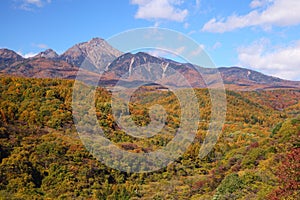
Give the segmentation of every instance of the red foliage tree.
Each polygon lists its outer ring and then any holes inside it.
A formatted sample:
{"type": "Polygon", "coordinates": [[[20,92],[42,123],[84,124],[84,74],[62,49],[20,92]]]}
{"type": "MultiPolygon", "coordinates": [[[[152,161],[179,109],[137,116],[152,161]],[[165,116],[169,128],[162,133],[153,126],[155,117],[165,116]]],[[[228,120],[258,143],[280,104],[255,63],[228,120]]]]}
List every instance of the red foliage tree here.
{"type": "Polygon", "coordinates": [[[294,148],[287,154],[286,155],[281,165],[278,169],[277,174],[279,178],[280,183],[280,187],[274,191],[269,195],[269,199],[274,200],[286,199],[285,198],[285,197],[294,198],[292,197],[299,198],[300,194],[300,148],[294,148]]]}

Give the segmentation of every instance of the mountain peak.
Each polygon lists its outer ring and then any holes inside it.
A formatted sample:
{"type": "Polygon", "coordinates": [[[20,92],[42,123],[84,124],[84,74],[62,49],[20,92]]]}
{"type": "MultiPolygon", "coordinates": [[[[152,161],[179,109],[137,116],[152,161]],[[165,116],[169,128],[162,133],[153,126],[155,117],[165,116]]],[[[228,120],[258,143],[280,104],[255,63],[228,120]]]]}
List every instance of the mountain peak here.
{"type": "Polygon", "coordinates": [[[97,43],[105,41],[104,39],[97,37],[92,38],[89,42],[93,42],[97,43]]]}
{"type": "Polygon", "coordinates": [[[63,54],[62,54],[60,58],[71,64],[79,67],[84,63],[86,64],[83,67],[91,71],[97,72],[102,71],[114,60],[121,55],[122,55],[122,53],[108,44],[104,39],[100,38],[94,38],[89,41],[77,44],[70,48],[63,54]]]}
{"type": "Polygon", "coordinates": [[[0,50],[0,69],[5,68],[9,66],[15,62],[22,61],[25,59],[20,55],[13,51],[5,48],[1,49],[0,50]]]}
{"type": "Polygon", "coordinates": [[[48,49],[40,53],[33,57],[36,58],[43,58],[50,59],[54,59],[58,58],[58,54],[53,50],[52,49],[48,49]]]}
{"type": "Polygon", "coordinates": [[[4,48],[3,48],[1,49],[0,50],[0,56],[1,58],[5,58],[16,57],[21,58],[23,57],[12,50],[4,48]]]}

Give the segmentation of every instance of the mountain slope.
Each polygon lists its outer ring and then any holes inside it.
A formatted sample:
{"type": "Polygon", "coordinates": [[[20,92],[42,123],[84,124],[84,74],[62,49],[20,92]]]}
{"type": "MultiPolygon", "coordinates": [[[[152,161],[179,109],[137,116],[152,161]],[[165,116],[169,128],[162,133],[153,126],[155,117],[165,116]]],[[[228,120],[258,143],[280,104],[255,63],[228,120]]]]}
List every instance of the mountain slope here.
{"type": "MultiPolygon", "coordinates": [[[[68,63],[64,61],[59,61],[51,60],[44,58],[30,58],[32,59],[27,59],[22,62],[16,62],[11,65],[7,68],[5,68],[0,72],[2,73],[17,76],[23,77],[38,78],[56,78],[71,79],[75,79],[79,68],[68,63]]],[[[84,76],[80,78],[88,83],[92,81],[90,81],[98,78],[98,74],[95,73],[87,70],[83,70],[84,74],[84,76]]]]}
{"type": "Polygon", "coordinates": [[[135,54],[127,53],[119,57],[115,60],[109,65],[107,71],[103,75],[103,80],[109,80],[108,83],[114,83],[114,81],[122,80],[124,81],[131,82],[135,81],[138,82],[153,83],[158,81],[159,83],[171,86],[182,87],[187,87],[190,85],[194,87],[205,87],[205,84],[198,72],[193,65],[189,64],[184,64],[163,58],[155,57],[143,52],[140,52],[135,54]]]}
{"type": "Polygon", "coordinates": [[[248,69],[237,67],[221,67],[219,68],[218,68],[227,87],[227,88],[243,90],[257,90],[262,89],[264,90],[271,89],[300,88],[300,82],[298,81],[291,81],[285,80],[275,77],[266,75],[259,72],[248,69]]]}

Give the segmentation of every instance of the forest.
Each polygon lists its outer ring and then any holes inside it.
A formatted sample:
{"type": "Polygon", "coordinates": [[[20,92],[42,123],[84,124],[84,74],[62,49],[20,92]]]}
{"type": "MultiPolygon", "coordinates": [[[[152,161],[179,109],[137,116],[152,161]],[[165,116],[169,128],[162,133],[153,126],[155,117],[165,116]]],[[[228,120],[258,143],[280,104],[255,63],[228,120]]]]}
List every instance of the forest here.
{"type": "MultiPolygon", "coordinates": [[[[259,91],[226,91],[227,105],[226,119],[220,137],[210,153],[203,158],[198,158],[199,150],[207,132],[211,111],[210,95],[207,89],[194,89],[200,104],[200,121],[194,141],[183,155],[167,166],[157,171],[144,173],[123,172],[109,167],[99,161],[86,149],[77,133],[72,114],[72,100],[73,80],[6,77],[0,75],[0,199],[147,199],[185,199],[204,200],[259,199],[263,200],[300,199],[300,90],[290,90],[292,89],[259,91]]],[[[172,139],[180,123],[180,103],[172,92],[149,87],[142,87],[132,95],[129,107],[132,120],[141,127],[150,123],[148,108],[157,104],[163,106],[168,114],[164,128],[155,136],[143,139],[130,136],[117,125],[112,114],[111,99],[111,92],[101,87],[96,88],[95,101],[96,114],[98,123],[104,131],[104,135],[122,149],[134,153],[145,153],[155,151],[167,145],[172,139]]]]}

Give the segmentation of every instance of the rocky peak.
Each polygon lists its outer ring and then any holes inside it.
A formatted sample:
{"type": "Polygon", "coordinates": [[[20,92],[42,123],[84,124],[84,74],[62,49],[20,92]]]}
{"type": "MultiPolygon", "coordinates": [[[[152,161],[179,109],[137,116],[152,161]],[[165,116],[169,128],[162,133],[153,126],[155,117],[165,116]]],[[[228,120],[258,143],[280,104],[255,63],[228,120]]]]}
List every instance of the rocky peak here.
{"type": "Polygon", "coordinates": [[[89,42],[88,40],[88,43],[93,44],[100,44],[105,41],[105,40],[101,38],[95,37],[96,38],[92,38],[89,42]]]}
{"type": "Polygon", "coordinates": [[[59,57],[57,53],[53,50],[52,49],[48,49],[44,51],[35,56],[34,58],[40,58],[53,59],[57,59],[59,57]]]}
{"type": "Polygon", "coordinates": [[[16,62],[25,60],[25,58],[24,58],[15,52],[11,50],[7,49],[0,49],[0,69],[1,69],[5,68],[16,62]]]}
{"type": "Polygon", "coordinates": [[[0,58],[3,59],[15,59],[16,61],[19,60],[23,60],[24,58],[15,52],[11,50],[3,48],[4,49],[0,49],[0,58]]]}
{"type": "Polygon", "coordinates": [[[67,61],[69,63],[80,67],[80,66],[91,71],[99,72],[104,71],[109,64],[118,57],[122,54],[122,53],[108,44],[104,39],[98,38],[93,38],[93,39],[87,42],[80,43],[75,45],[69,49],[63,54],[59,57],[63,60],[67,61]]]}

